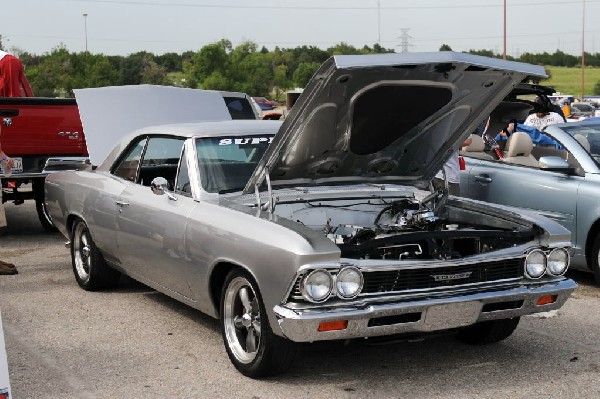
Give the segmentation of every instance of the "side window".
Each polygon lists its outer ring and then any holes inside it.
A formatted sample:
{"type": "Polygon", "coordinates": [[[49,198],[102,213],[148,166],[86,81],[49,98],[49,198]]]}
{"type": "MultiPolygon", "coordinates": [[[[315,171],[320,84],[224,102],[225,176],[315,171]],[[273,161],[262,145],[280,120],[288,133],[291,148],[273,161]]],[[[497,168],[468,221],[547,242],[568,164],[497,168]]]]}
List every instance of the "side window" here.
{"type": "Polygon", "coordinates": [[[150,137],[141,163],[138,182],[145,186],[149,186],[154,178],[159,177],[165,178],[169,183],[169,189],[172,190],[174,186],[178,166],[184,141],[182,138],[160,137],[150,137]]]}
{"type": "Polygon", "coordinates": [[[136,181],[136,177],[137,171],[141,157],[143,151],[146,144],[147,139],[145,137],[138,140],[135,144],[131,146],[127,155],[123,158],[118,166],[114,169],[113,174],[124,179],[131,181],[136,181]]]}
{"type": "Polygon", "coordinates": [[[183,195],[190,196],[192,195],[191,185],[190,180],[187,162],[186,152],[185,148],[184,148],[180,162],[176,185],[175,187],[175,191],[183,195]]]}

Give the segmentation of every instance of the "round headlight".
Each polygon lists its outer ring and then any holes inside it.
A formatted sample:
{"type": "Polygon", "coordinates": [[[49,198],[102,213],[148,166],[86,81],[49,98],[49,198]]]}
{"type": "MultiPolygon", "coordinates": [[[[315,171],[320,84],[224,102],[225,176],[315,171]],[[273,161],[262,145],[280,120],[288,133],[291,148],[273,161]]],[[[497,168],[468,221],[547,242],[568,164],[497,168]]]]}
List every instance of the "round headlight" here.
{"type": "Polygon", "coordinates": [[[569,254],[565,249],[561,248],[555,248],[548,256],[547,262],[547,266],[548,272],[552,275],[557,276],[561,275],[565,273],[569,265],[569,254]]]}
{"type": "Polygon", "coordinates": [[[336,291],[338,296],[343,299],[351,299],[357,296],[360,292],[362,288],[363,284],[363,278],[362,274],[358,268],[354,267],[344,267],[337,275],[335,281],[336,291]]]}
{"type": "Polygon", "coordinates": [[[526,267],[526,273],[530,278],[537,279],[542,277],[546,271],[546,264],[547,260],[546,256],[543,251],[539,250],[532,250],[527,256],[525,261],[526,267]]]}
{"type": "Polygon", "coordinates": [[[320,302],[326,300],[332,292],[333,286],[333,279],[331,275],[328,271],[321,269],[313,271],[306,276],[303,283],[302,292],[305,299],[312,302],[320,302]]]}

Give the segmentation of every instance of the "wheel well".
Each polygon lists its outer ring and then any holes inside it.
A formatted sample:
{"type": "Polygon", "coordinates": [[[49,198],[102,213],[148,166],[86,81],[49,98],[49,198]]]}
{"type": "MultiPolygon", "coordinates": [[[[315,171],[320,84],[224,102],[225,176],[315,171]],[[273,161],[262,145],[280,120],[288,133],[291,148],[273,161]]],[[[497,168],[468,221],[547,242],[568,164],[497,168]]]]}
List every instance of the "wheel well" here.
{"type": "Polygon", "coordinates": [[[591,258],[592,254],[591,254],[596,237],[600,234],[600,218],[594,222],[589,231],[587,236],[585,248],[586,262],[589,268],[591,269],[591,258]]]}
{"type": "Polygon", "coordinates": [[[213,271],[210,277],[210,291],[211,299],[215,307],[218,316],[220,312],[220,305],[221,295],[224,283],[227,276],[232,270],[236,269],[245,270],[244,268],[238,265],[225,262],[223,262],[216,265],[213,269],[213,271]]]}
{"type": "Polygon", "coordinates": [[[76,215],[70,214],[67,218],[65,226],[67,230],[69,233],[69,238],[71,235],[71,233],[73,225],[77,219],[79,219],[80,218],[76,215]]]}

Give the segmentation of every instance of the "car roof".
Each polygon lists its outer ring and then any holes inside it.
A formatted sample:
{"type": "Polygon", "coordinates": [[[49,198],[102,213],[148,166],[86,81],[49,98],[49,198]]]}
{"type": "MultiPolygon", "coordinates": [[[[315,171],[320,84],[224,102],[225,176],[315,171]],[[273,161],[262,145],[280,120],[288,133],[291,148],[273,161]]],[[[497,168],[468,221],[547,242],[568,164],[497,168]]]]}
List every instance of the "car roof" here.
{"type": "Polygon", "coordinates": [[[277,133],[282,123],[281,121],[267,120],[227,120],[225,121],[208,121],[184,123],[167,124],[151,126],[146,127],[136,130],[125,136],[114,146],[112,150],[102,163],[98,166],[97,170],[108,170],[118,157],[136,137],[147,135],[167,135],[185,138],[200,137],[242,136],[246,135],[273,134],[277,133]]]}
{"type": "Polygon", "coordinates": [[[168,124],[145,127],[134,132],[127,138],[130,140],[137,136],[147,134],[165,134],[183,137],[194,137],[199,136],[210,137],[214,137],[226,135],[238,135],[268,133],[275,134],[278,130],[282,123],[281,121],[255,120],[233,120],[229,121],[209,121],[185,123],[168,124]]]}

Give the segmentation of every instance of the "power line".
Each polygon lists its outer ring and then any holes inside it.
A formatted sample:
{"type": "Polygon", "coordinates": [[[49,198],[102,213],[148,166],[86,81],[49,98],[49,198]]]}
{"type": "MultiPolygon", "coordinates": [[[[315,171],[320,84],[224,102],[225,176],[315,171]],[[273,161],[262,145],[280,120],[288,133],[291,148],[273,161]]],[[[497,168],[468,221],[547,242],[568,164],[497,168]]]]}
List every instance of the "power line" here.
{"type": "MultiPolygon", "coordinates": [[[[337,11],[344,10],[368,10],[377,11],[378,9],[385,10],[415,10],[422,9],[426,10],[431,9],[453,9],[494,8],[501,8],[502,4],[481,4],[459,5],[439,5],[425,6],[421,5],[409,6],[382,6],[378,8],[376,4],[372,6],[292,6],[270,5],[243,5],[221,4],[201,4],[179,3],[153,2],[138,0],[140,1],[102,0],[62,0],[69,2],[101,3],[122,5],[145,6],[175,7],[198,8],[227,9],[243,9],[296,10],[333,10],[337,11]]],[[[554,1],[546,0],[541,2],[529,2],[525,3],[511,4],[511,8],[518,7],[559,5],[564,7],[564,0],[558,0],[554,1]]],[[[588,3],[598,3],[600,0],[587,0],[588,3]]]]}

